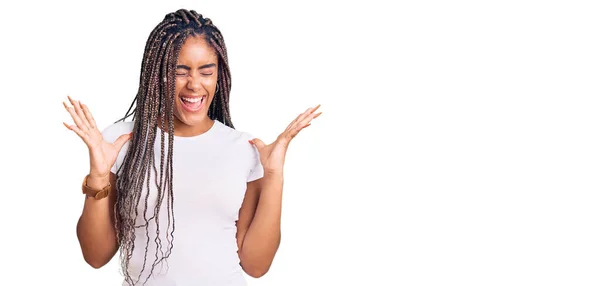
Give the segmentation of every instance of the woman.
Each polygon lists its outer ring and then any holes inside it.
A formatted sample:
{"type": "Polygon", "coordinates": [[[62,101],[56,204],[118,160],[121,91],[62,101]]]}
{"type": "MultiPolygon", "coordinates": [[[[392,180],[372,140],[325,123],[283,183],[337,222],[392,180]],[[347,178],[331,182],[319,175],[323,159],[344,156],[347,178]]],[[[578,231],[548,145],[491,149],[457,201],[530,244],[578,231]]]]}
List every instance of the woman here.
{"type": "Polygon", "coordinates": [[[137,96],[123,119],[100,132],[88,107],[80,102],[69,97],[70,105],[64,104],[76,125],[64,125],[76,133],[89,148],[90,168],[81,188],[86,195],[82,214],[77,225],[77,233],[84,259],[94,268],[99,268],[109,262],[119,249],[125,285],[246,285],[241,271],[253,277],[260,277],[268,271],[279,245],[284,160],[290,141],[320,113],[315,113],[319,106],[308,109],[300,115],[269,146],[245,132],[234,130],[229,110],[231,80],[225,44],[220,32],[209,19],[195,12],[182,9],[167,15],[150,34],[146,44],[137,96]],[[133,122],[123,121],[133,114],[133,122]]]}

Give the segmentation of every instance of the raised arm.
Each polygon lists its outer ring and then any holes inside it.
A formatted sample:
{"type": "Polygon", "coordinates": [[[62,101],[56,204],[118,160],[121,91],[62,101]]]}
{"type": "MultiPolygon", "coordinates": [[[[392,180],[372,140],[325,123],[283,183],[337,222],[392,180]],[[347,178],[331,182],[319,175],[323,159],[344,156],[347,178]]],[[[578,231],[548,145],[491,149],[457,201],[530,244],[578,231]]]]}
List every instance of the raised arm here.
{"type": "Polygon", "coordinates": [[[88,187],[82,214],[77,224],[77,235],[85,261],[94,268],[99,268],[109,262],[118,250],[118,242],[115,229],[114,206],[116,199],[115,183],[117,178],[110,168],[115,164],[118,154],[127,141],[131,138],[131,134],[124,134],[120,136],[113,142],[106,142],[97,127],[94,119],[88,107],[69,97],[70,106],[63,102],[65,108],[71,116],[76,125],[63,124],[78,135],[88,147],[90,159],[90,165],[89,174],[82,184],[88,187]],[[89,196],[93,193],[107,188],[110,184],[108,196],[89,196]]]}
{"type": "Polygon", "coordinates": [[[248,275],[257,278],[262,276],[268,272],[279,246],[281,238],[280,224],[281,218],[283,182],[283,168],[286,154],[291,140],[303,129],[310,125],[312,119],[316,118],[322,113],[314,113],[320,105],[308,109],[289,124],[285,131],[279,135],[276,141],[268,145],[264,144],[260,139],[256,138],[250,141],[257,149],[260,155],[260,160],[264,170],[263,178],[248,183],[247,191],[241,208],[237,225],[238,231],[237,238],[241,266],[248,275]]]}

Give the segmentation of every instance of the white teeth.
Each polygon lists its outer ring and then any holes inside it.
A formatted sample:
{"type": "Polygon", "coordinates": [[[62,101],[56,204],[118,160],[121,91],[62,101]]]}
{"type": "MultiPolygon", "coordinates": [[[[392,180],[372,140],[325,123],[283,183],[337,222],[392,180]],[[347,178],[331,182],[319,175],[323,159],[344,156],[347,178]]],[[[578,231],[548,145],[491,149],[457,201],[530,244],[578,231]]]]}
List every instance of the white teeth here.
{"type": "Polygon", "coordinates": [[[188,98],[182,97],[183,100],[188,102],[193,103],[199,102],[201,101],[203,97],[195,98],[188,98]]]}

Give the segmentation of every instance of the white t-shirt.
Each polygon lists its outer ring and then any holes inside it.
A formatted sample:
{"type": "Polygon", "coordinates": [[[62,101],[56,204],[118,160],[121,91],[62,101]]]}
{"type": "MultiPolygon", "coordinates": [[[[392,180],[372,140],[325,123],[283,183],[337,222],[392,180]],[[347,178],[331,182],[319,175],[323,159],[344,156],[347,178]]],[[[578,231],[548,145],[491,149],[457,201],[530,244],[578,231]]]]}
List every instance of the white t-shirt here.
{"type": "MultiPolygon", "coordinates": [[[[240,264],[236,236],[236,223],[248,182],[261,178],[264,172],[256,148],[247,141],[254,138],[248,133],[233,129],[216,120],[213,125],[206,133],[192,137],[182,137],[174,136],[173,157],[173,205],[175,230],[173,234],[173,247],[169,257],[154,268],[153,274],[144,285],[176,286],[200,285],[221,286],[247,286],[240,264]]],[[[130,261],[130,273],[135,282],[144,265],[144,252],[147,244],[148,249],[145,267],[137,285],[141,285],[148,275],[156,254],[156,221],[150,220],[148,226],[148,238],[145,227],[137,227],[133,255],[130,261]]],[[[132,132],[134,122],[118,122],[106,128],[103,132],[104,139],[108,142],[114,142],[120,135],[132,132]]],[[[168,220],[167,199],[166,193],[159,213],[160,235],[162,250],[166,252],[169,244],[166,237],[168,220]]],[[[147,219],[153,216],[157,198],[157,191],[154,172],[152,170],[147,212],[147,219]]],[[[160,177],[161,135],[158,129],[154,148],[157,173],[160,177]]],[[[144,199],[147,192],[145,182],[138,210],[137,226],[144,224],[144,199]]],[[[130,145],[130,140],[123,147],[111,172],[116,174],[124,159],[127,149],[130,145]]],[[[165,131],[165,169],[167,160],[169,135],[165,131]]],[[[159,250],[158,257],[163,257],[159,250]]]]}

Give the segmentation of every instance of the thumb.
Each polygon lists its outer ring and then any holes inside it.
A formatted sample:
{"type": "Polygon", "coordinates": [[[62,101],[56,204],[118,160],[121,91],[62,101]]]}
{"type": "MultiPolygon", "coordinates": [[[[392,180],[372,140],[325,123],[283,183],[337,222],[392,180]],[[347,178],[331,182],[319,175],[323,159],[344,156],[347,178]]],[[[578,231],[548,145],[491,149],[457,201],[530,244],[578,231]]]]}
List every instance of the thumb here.
{"type": "Polygon", "coordinates": [[[253,139],[248,141],[253,145],[254,145],[259,149],[263,149],[261,148],[265,147],[265,143],[261,140],[257,138],[255,138],[253,139]]]}
{"type": "Polygon", "coordinates": [[[120,150],[126,142],[132,138],[132,133],[127,133],[129,134],[124,134],[118,137],[114,143],[112,144],[116,147],[120,150]]]}

